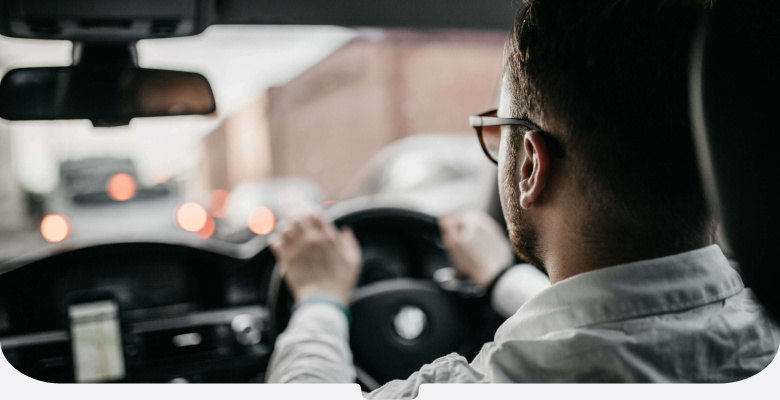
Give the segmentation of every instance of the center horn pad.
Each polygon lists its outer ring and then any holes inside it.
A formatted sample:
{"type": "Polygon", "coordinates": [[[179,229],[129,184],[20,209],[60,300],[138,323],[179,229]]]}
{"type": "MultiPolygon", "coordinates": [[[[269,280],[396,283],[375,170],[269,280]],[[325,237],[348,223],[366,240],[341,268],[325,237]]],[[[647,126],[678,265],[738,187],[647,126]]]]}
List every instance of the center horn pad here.
{"type": "Polygon", "coordinates": [[[356,364],[377,378],[385,380],[406,378],[426,363],[444,355],[458,351],[460,345],[466,340],[464,326],[451,295],[438,288],[435,283],[427,280],[403,279],[392,279],[378,282],[355,290],[350,307],[352,317],[351,342],[356,364]]]}

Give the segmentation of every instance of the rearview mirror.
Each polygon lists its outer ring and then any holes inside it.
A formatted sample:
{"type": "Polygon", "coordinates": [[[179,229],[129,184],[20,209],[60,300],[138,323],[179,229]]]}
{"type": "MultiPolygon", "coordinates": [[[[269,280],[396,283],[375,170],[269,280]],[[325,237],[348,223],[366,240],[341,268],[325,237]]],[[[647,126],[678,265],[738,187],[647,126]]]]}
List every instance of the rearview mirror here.
{"type": "Polygon", "coordinates": [[[205,77],[198,73],[117,66],[94,65],[88,66],[25,68],[10,70],[0,82],[0,118],[15,121],[88,119],[96,126],[108,126],[127,125],[132,118],[143,117],[193,115],[203,115],[212,113],[217,110],[211,86],[205,77]]]}

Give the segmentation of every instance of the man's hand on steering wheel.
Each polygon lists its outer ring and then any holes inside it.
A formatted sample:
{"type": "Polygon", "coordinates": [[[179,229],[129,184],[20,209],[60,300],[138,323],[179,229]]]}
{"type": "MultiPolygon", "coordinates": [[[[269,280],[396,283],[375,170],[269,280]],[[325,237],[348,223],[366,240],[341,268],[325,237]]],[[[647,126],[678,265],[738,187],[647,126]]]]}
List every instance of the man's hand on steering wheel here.
{"type": "Polygon", "coordinates": [[[323,294],[332,296],[345,304],[349,304],[349,299],[359,277],[361,266],[361,249],[355,237],[349,228],[338,229],[330,222],[324,220],[318,215],[310,214],[292,221],[283,231],[279,239],[270,245],[271,250],[275,256],[294,299],[298,301],[312,294],[323,294]]]}
{"type": "Polygon", "coordinates": [[[508,239],[505,233],[497,223],[486,213],[475,210],[470,210],[441,217],[438,221],[442,236],[443,243],[456,270],[484,289],[507,267],[514,261],[514,255],[508,239]]]}

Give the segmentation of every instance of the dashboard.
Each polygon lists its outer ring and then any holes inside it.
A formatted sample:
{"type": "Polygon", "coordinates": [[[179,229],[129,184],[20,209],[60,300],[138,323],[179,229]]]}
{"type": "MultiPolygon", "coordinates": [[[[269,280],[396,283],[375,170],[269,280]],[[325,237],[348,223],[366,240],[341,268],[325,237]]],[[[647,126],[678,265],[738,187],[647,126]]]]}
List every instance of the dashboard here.
{"type": "Polygon", "coordinates": [[[266,253],[244,260],[184,246],[154,243],[130,243],[105,245],[74,250],[40,260],[0,275],[0,347],[12,366],[30,377],[49,382],[262,382],[271,349],[264,335],[268,325],[267,290],[271,269],[258,267],[266,253]]]}

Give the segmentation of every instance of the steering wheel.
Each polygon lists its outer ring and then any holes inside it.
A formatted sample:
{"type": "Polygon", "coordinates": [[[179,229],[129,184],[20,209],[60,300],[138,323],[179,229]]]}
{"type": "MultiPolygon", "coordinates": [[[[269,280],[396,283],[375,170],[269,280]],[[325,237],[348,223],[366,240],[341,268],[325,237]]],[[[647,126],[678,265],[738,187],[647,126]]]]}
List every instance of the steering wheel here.
{"type": "MultiPolygon", "coordinates": [[[[441,240],[435,217],[414,211],[394,208],[361,210],[334,220],[336,227],[350,226],[360,243],[363,254],[363,268],[349,305],[352,318],[350,330],[350,343],[357,374],[357,380],[364,390],[370,391],[393,379],[405,379],[424,364],[449,353],[456,352],[467,356],[476,353],[483,342],[490,340],[501,321],[489,308],[488,303],[467,285],[454,285],[440,278],[452,270],[441,240]]],[[[271,256],[274,267],[271,279],[268,303],[270,315],[269,337],[271,345],[286,327],[290,317],[293,299],[271,256]]]]}

